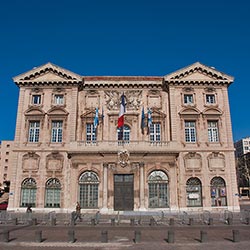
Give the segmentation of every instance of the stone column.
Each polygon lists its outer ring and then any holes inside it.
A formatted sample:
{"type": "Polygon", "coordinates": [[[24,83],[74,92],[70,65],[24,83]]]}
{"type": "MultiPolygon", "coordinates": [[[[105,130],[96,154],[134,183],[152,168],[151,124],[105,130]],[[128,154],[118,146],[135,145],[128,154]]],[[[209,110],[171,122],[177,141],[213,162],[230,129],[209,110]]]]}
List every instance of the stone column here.
{"type": "Polygon", "coordinates": [[[103,166],[103,204],[102,209],[103,211],[107,211],[108,209],[107,204],[108,206],[108,163],[104,163],[103,166]]]}
{"type": "Polygon", "coordinates": [[[144,162],[140,162],[139,164],[140,172],[140,206],[139,210],[145,210],[145,199],[144,184],[144,162]]]}

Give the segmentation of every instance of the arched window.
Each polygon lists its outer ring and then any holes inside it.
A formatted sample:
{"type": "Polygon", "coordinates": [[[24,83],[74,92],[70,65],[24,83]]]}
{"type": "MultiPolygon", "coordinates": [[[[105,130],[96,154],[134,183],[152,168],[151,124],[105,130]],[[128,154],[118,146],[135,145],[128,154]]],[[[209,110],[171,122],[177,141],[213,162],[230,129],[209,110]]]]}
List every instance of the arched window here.
{"type": "Polygon", "coordinates": [[[60,200],[61,186],[60,181],[56,178],[51,178],[46,182],[45,191],[45,207],[60,207],[60,200]]]}
{"type": "Polygon", "coordinates": [[[26,207],[30,205],[30,206],[35,207],[36,205],[36,194],[37,190],[36,181],[32,178],[27,178],[25,179],[24,179],[21,185],[21,207],[26,207]]]}
{"type": "Polygon", "coordinates": [[[149,207],[152,208],[162,208],[167,207],[169,206],[168,195],[168,177],[163,171],[157,170],[152,172],[151,172],[149,176],[148,175],[148,180],[149,200],[149,207]]]}
{"type": "Polygon", "coordinates": [[[194,177],[196,178],[189,178],[186,183],[186,188],[187,202],[187,206],[192,207],[202,206],[202,187],[201,182],[198,178],[194,177]]]}
{"type": "Polygon", "coordinates": [[[79,201],[82,208],[98,208],[98,188],[99,182],[97,174],[91,171],[86,171],[80,176],[79,181],[79,201]]]}
{"type": "Polygon", "coordinates": [[[211,181],[210,186],[211,184],[211,196],[212,206],[227,206],[227,202],[226,185],[224,179],[220,177],[214,177],[211,181]]]}
{"type": "Polygon", "coordinates": [[[118,141],[122,141],[128,144],[129,144],[130,138],[130,127],[126,125],[125,125],[122,127],[117,129],[117,135],[118,141]]]}

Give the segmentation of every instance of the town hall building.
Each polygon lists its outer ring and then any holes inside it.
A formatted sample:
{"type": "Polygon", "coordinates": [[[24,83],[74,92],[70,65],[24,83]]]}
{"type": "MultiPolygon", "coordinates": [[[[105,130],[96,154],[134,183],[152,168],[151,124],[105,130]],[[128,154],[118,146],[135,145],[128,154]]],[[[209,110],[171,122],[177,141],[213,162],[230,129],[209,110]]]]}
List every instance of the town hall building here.
{"type": "Polygon", "coordinates": [[[20,91],[19,96],[15,138],[12,147],[9,205],[7,209],[22,211],[30,204],[35,211],[47,211],[66,212],[74,210],[78,200],[83,212],[99,211],[103,213],[112,213],[116,211],[199,211],[205,210],[216,211],[224,209],[239,211],[234,152],[228,95],[228,88],[233,81],[233,77],[198,62],[164,76],[82,76],[50,63],[35,68],[13,78],[20,91]],[[121,127],[117,120],[121,117],[121,127]]]}

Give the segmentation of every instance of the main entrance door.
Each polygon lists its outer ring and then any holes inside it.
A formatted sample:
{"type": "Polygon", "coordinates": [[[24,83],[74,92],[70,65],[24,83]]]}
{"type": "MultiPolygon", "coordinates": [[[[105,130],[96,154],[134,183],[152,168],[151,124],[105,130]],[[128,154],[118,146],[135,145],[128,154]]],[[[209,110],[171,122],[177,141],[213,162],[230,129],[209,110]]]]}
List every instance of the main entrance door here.
{"type": "Polygon", "coordinates": [[[114,210],[119,211],[129,210],[133,210],[134,208],[134,178],[133,174],[115,174],[114,177],[114,210]]]}

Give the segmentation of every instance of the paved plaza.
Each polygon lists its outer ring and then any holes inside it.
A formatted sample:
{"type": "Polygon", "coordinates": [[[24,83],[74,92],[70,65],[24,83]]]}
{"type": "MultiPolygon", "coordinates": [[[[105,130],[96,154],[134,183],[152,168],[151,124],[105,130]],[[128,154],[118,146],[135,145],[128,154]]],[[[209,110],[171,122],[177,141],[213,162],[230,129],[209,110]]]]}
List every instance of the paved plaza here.
{"type": "MultiPolygon", "coordinates": [[[[55,223],[57,224],[43,224],[37,221],[23,224],[14,225],[11,223],[4,223],[0,224],[0,249],[22,250],[45,249],[49,250],[72,249],[88,249],[92,250],[117,249],[141,249],[145,250],[160,249],[180,250],[191,249],[207,249],[211,250],[225,249],[229,250],[234,249],[249,249],[250,241],[250,224],[242,220],[242,213],[240,214],[233,214],[233,220],[229,223],[221,218],[218,214],[213,216],[213,223],[209,224],[199,220],[200,217],[190,216],[188,221],[182,221],[176,217],[172,216],[175,222],[171,225],[169,215],[159,219],[153,216],[140,216],[141,222],[137,221],[138,217],[136,218],[130,215],[125,216],[121,216],[119,221],[111,216],[101,216],[100,223],[96,224],[94,220],[84,218],[82,222],[77,221],[75,225],[55,223]]],[[[242,211],[248,211],[249,205],[241,205],[242,211]]]]}

